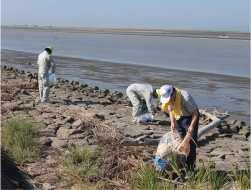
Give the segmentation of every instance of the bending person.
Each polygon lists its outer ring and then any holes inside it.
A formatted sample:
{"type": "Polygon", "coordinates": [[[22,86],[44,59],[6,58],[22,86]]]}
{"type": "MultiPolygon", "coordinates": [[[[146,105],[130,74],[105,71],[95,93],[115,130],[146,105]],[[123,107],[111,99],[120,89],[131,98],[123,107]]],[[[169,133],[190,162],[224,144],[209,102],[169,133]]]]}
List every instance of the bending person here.
{"type": "Polygon", "coordinates": [[[171,121],[171,130],[175,130],[175,129],[180,133],[182,134],[183,138],[185,137],[186,133],[192,133],[191,137],[194,138],[189,140],[190,146],[190,152],[187,158],[187,159],[186,163],[190,171],[193,171],[196,163],[196,146],[193,140],[197,143],[197,139],[199,120],[199,116],[198,107],[191,95],[186,91],[177,89],[172,86],[168,85],[165,85],[161,87],[159,92],[161,96],[160,100],[162,104],[162,109],[165,111],[169,110],[170,117],[171,121]]]}
{"type": "Polygon", "coordinates": [[[48,97],[49,97],[50,88],[49,79],[49,70],[51,66],[52,68],[52,74],[53,72],[54,74],[56,65],[51,57],[53,49],[51,46],[48,46],[43,53],[41,53],[38,57],[38,59],[37,64],[39,65],[38,80],[39,86],[40,98],[41,102],[46,102],[51,103],[51,102],[48,97]]]}
{"type": "Polygon", "coordinates": [[[127,88],[126,92],[129,98],[133,105],[133,110],[132,114],[133,118],[143,114],[143,100],[145,100],[149,113],[150,111],[151,116],[151,120],[153,121],[155,117],[155,115],[151,102],[153,97],[156,98],[158,98],[158,94],[155,92],[153,92],[153,89],[151,85],[135,83],[136,84],[132,84],[127,88]]]}

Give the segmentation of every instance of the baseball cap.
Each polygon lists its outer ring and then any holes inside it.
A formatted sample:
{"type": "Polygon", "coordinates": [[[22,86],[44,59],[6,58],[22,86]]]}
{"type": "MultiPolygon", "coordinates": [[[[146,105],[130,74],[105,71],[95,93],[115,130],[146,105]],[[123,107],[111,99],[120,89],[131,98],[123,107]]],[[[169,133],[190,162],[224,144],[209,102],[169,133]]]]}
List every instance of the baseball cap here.
{"type": "Polygon", "coordinates": [[[161,96],[160,102],[162,103],[166,103],[169,102],[170,98],[171,95],[173,91],[173,87],[170,85],[165,85],[160,88],[160,92],[159,92],[161,96]]]}

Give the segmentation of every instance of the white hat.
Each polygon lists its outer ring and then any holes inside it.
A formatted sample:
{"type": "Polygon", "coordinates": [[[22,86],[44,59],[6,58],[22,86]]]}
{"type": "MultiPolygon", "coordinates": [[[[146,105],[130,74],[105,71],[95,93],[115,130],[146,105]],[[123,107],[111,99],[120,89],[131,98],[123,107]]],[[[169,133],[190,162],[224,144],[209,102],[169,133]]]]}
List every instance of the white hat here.
{"type": "Polygon", "coordinates": [[[165,103],[169,102],[170,98],[171,95],[173,91],[173,87],[170,85],[165,85],[161,87],[159,92],[160,92],[161,97],[160,101],[161,103],[165,103]]]}

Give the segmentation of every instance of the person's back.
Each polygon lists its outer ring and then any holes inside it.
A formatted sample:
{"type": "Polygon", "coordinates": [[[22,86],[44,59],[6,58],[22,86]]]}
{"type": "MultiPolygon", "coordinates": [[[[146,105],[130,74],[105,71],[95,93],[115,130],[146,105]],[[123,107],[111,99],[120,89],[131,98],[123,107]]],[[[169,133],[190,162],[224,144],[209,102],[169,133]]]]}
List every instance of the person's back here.
{"type": "Polygon", "coordinates": [[[50,90],[49,79],[49,70],[51,66],[52,68],[52,74],[53,72],[54,74],[56,65],[51,57],[53,49],[51,46],[48,46],[43,53],[41,53],[38,57],[38,59],[37,64],[39,65],[38,80],[39,86],[40,98],[41,102],[49,102],[50,104],[50,100],[48,99],[50,90]]]}
{"type": "Polygon", "coordinates": [[[151,85],[146,84],[134,83],[135,84],[131,84],[132,88],[135,92],[144,91],[154,92],[153,91],[153,89],[151,85]]]}
{"type": "Polygon", "coordinates": [[[53,71],[54,69],[55,71],[55,64],[51,56],[45,51],[39,55],[38,58],[37,64],[39,65],[39,73],[48,73],[48,72],[51,66],[53,71]]]}

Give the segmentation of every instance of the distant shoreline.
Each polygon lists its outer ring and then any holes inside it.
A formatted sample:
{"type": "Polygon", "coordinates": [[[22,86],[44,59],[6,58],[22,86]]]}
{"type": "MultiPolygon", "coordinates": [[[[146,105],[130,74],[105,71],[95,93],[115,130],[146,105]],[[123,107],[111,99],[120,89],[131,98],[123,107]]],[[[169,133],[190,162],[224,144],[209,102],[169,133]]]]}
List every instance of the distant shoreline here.
{"type": "MultiPolygon", "coordinates": [[[[160,36],[162,37],[167,34],[180,34],[181,36],[164,36],[167,37],[177,37],[198,38],[209,38],[207,37],[203,37],[203,35],[211,35],[226,36],[230,35],[235,36],[250,36],[250,32],[229,31],[219,31],[199,30],[177,30],[157,29],[147,29],[115,28],[103,28],[83,27],[60,27],[40,26],[12,26],[2,25],[1,28],[23,29],[28,29],[49,30],[47,31],[54,30],[55,30],[76,31],[97,34],[94,32],[99,32],[107,34],[120,35],[140,35],[140,33],[148,33],[157,34],[155,35],[143,35],[146,36],[160,36]],[[198,37],[196,37],[182,36],[182,34],[189,35],[187,34],[194,35],[198,35],[198,37]],[[129,33],[127,34],[122,34],[124,33],[129,33]],[[160,34],[164,34],[163,36],[160,34]],[[115,34],[114,33],[110,32],[115,32],[115,34]]],[[[227,40],[232,38],[210,38],[213,39],[220,39],[227,40]]],[[[245,40],[247,39],[237,39],[239,40],[245,40]]]]}

